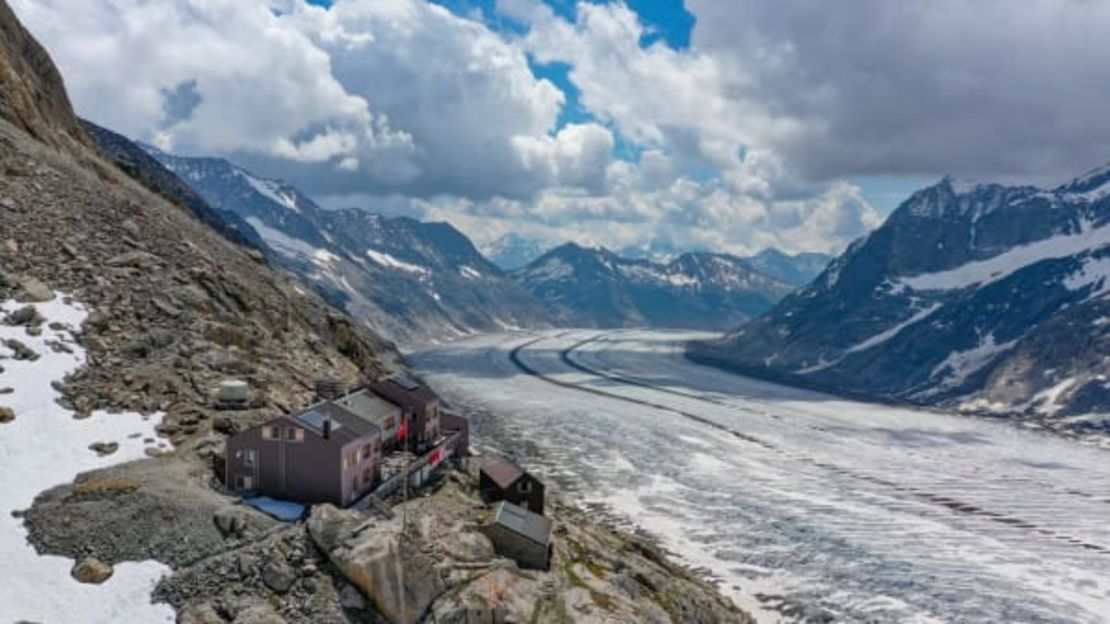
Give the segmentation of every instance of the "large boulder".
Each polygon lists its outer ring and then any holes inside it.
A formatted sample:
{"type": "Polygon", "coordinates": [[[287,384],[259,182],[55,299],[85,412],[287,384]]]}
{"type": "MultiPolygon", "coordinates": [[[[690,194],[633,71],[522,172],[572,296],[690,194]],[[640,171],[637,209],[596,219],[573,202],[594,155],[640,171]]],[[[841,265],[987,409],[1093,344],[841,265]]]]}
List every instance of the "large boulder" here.
{"type": "Polygon", "coordinates": [[[51,301],[54,297],[54,292],[40,280],[32,277],[28,277],[20,281],[16,299],[22,303],[38,303],[51,301]]]}
{"type": "Polygon", "coordinates": [[[234,505],[228,505],[214,512],[213,520],[217,528],[225,538],[237,538],[242,537],[250,525],[252,520],[252,514],[247,510],[240,506],[234,505]]]}
{"type": "Polygon", "coordinates": [[[284,561],[278,560],[272,560],[267,563],[263,569],[262,574],[263,581],[266,586],[276,593],[283,594],[289,591],[297,579],[297,573],[289,564],[284,561]]]}
{"type": "Polygon", "coordinates": [[[105,563],[94,557],[89,556],[77,562],[71,571],[71,576],[80,583],[91,584],[100,584],[106,581],[112,576],[114,571],[111,565],[105,563]]]}
{"type": "Polygon", "coordinates": [[[403,538],[399,521],[379,522],[366,526],[365,518],[354,512],[341,511],[331,505],[322,505],[314,508],[308,522],[308,528],[313,540],[352,585],[358,588],[376,611],[393,624],[413,624],[421,619],[437,597],[447,589],[445,574],[436,564],[436,559],[429,555],[419,536],[410,531],[403,538]]]}

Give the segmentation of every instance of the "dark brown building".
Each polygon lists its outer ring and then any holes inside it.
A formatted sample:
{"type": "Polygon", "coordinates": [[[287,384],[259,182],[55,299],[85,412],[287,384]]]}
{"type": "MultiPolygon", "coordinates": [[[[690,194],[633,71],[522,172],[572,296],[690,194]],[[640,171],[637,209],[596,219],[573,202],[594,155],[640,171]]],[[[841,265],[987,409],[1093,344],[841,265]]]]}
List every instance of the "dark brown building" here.
{"type": "Polygon", "coordinates": [[[469,445],[469,420],[457,414],[445,410],[440,413],[441,427],[444,434],[455,433],[457,437],[454,444],[454,452],[456,457],[461,458],[470,456],[469,445]]]}
{"type": "Polygon", "coordinates": [[[226,453],[226,478],[229,489],[246,494],[253,493],[301,503],[331,503],[343,508],[371,491],[380,480],[382,431],[378,426],[332,403],[325,402],[313,406],[298,414],[278,418],[240,433],[228,439],[226,453]]]}
{"type": "Polygon", "coordinates": [[[507,501],[540,515],[544,515],[544,487],[543,483],[508,459],[500,456],[491,456],[482,462],[479,475],[479,491],[485,501],[491,502],[507,501]]]}
{"type": "Polygon", "coordinates": [[[435,443],[442,431],[440,422],[441,400],[433,391],[408,377],[395,376],[383,380],[371,383],[368,388],[380,396],[400,406],[407,422],[405,436],[410,449],[421,452],[435,443]]]}

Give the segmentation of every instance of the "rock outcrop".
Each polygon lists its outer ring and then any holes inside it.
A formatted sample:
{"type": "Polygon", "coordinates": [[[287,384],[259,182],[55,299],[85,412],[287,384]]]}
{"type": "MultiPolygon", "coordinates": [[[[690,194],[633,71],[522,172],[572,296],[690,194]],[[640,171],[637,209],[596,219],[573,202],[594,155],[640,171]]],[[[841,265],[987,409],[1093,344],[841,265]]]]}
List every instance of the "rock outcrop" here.
{"type": "MultiPolygon", "coordinates": [[[[513,561],[498,557],[480,528],[490,518],[490,509],[479,500],[472,475],[453,474],[433,495],[406,503],[395,518],[387,521],[327,506],[317,507],[306,524],[313,541],[351,585],[359,590],[369,607],[392,623],[433,622],[440,624],[468,624],[472,622],[693,623],[750,622],[749,618],[717,595],[714,589],[688,572],[666,562],[666,557],[650,541],[605,527],[578,510],[556,504],[552,511],[555,526],[555,550],[550,571],[520,570],[513,561]],[[401,512],[408,515],[407,528],[402,529],[401,512]],[[404,592],[398,581],[404,576],[404,592]]],[[[349,594],[348,604],[358,604],[349,594]]]]}
{"type": "Polygon", "coordinates": [[[47,52],[24,28],[6,2],[0,2],[0,116],[36,138],[57,147],[71,147],[75,144],[91,145],[90,140],[77,123],[60,74],[47,52]]]}
{"type": "Polygon", "coordinates": [[[375,611],[394,624],[413,624],[421,620],[431,604],[447,587],[445,570],[441,566],[443,562],[432,557],[428,543],[418,531],[403,532],[399,519],[378,523],[369,523],[361,514],[341,511],[329,505],[315,507],[307,525],[314,542],[351,584],[358,588],[375,611]]]}
{"type": "Polygon", "coordinates": [[[101,584],[108,580],[114,573],[112,566],[94,557],[88,556],[78,561],[71,570],[71,575],[76,581],[86,584],[101,584]]]}

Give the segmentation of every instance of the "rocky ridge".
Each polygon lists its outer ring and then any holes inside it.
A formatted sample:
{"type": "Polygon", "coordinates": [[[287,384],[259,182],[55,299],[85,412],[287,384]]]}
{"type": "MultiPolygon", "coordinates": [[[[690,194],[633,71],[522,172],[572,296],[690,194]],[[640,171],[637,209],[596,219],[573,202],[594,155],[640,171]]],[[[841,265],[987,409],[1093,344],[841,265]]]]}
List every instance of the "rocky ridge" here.
{"type": "Polygon", "coordinates": [[[172,155],[147,146],[150,155],[196,190],[216,210],[257,231],[264,244],[260,245],[270,261],[294,274],[360,322],[399,342],[408,343],[455,338],[469,333],[546,325],[543,310],[539,302],[479,253],[469,239],[447,223],[427,223],[404,217],[389,218],[357,208],[326,210],[294,186],[283,181],[262,177],[221,158],[189,158],[172,155]]]}
{"type": "MultiPolygon", "coordinates": [[[[476,496],[476,475],[452,471],[413,501],[395,506],[395,517],[388,519],[324,505],[315,507],[305,523],[279,524],[248,508],[219,502],[193,486],[173,487],[180,466],[169,470],[113,469],[43,495],[48,500],[27,517],[37,544],[44,550],[85,558],[94,551],[110,574],[110,563],[133,557],[160,557],[197,547],[192,557],[174,560],[174,573],[161,582],[154,597],[174,605],[183,624],[270,622],[387,622],[465,624],[472,622],[637,623],[746,623],[752,621],[693,573],[673,565],[651,540],[608,527],[574,508],[556,503],[550,513],[555,521],[555,546],[551,571],[521,570],[510,560],[499,557],[478,527],[489,519],[492,510],[476,496]],[[176,550],[149,536],[166,508],[156,504],[126,523],[115,489],[130,484],[155,496],[165,488],[185,495],[192,504],[194,521],[178,525],[176,550]],[[57,524],[40,526],[46,516],[62,512],[53,504],[76,509],[97,507],[108,515],[91,534],[119,542],[108,535],[128,525],[132,544],[70,551],[67,530],[57,524]]],[[[139,509],[126,501],[123,509],[139,509]]]]}

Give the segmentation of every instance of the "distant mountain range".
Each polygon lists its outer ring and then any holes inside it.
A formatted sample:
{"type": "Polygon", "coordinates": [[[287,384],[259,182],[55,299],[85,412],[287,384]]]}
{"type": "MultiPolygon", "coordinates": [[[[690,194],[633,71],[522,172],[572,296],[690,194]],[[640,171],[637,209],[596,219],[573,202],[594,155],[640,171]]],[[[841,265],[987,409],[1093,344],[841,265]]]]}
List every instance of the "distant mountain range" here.
{"type": "Polygon", "coordinates": [[[499,269],[483,257],[465,236],[446,223],[425,223],[407,218],[388,218],[359,209],[325,210],[296,188],[284,182],[259,176],[220,158],[180,158],[146,146],[150,155],[194,188],[215,209],[235,215],[258,233],[272,262],[293,271],[334,302],[377,331],[404,343],[457,337],[468,333],[545,325],[542,307],[499,269]]]}
{"type": "Polygon", "coordinates": [[[304,284],[378,333],[403,344],[449,339],[473,333],[548,326],[659,327],[725,330],[765,312],[808,277],[816,256],[765,252],[749,259],[721,254],[686,253],[667,263],[625,258],[605,250],[565,245],[541,255],[541,243],[513,234],[486,249],[506,265],[526,264],[509,273],[482,255],[465,235],[446,223],[426,223],[408,218],[388,218],[360,209],[327,210],[285,181],[263,177],[221,158],[177,157],[86,122],[84,127],[127,173],[172,201],[189,208],[195,216],[232,241],[258,249],[268,262],[298,276],[304,284]]]}
{"type": "Polygon", "coordinates": [[[549,316],[556,324],[569,326],[602,327],[644,326],[707,329],[731,328],[770,309],[777,301],[794,289],[792,285],[760,273],[744,259],[721,254],[688,253],[667,264],[621,257],[605,249],[591,249],[572,244],[565,244],[545,254],[511,275],[526,289],[544,302],[549,316]]]}
{"type": "Polygon", "coordinates": [[[512,271],[525,266],[546,252],[551,247],[539,240],[525,237],[511,233],[481,247],[482,253],[492,262],[505,271],[512,271]]]}
{"type": "Polygon", "coordinates": [[[974,412],[1023,413],[1033,417],[1067,416],[1110,409],[1110,299],[1110,168],[1103,167],[1050,191],[1030,186],[961,183],[948,179],[914,194],[893,213],[882,227],[855,243],[806,288],[785,298],[772,312],[716,342],[691,346],[690,357],[740,371],[822,388],[959,408],[974,412]]]}
{"type": "Polygon", "coordinates": [[[829,255],[820,253],[800,253],[792,256],[774,248],[768,248],[753,256],[745,258],[749,265],[764,274],[775,278],[779,280],[799,287],[807,285],[811,282],[823,271],[834,257],[829,255]]]}
{"type": "MultiPolygon", "coordinates": [[[[834,257],[826,254],[807,252],[791,255],[774,248],[768,248],[752,256],[722,255],[732,259],[739,258],[745,260],[750,267],[770,277],[799,287],[806,285],[819,275],[834,257]]],[[[506,271],[514,271],[531,263],[553,247],[540,240],[511,233],[481,247],[481,251],[494,263],[506,271]]],[[[612,252],[624,259],[645,260],[660,264],[667,264],[685,254],[698,252],[678,249],[670,245],[654,243],[646,246],[626,247],[612,252]]]]}

